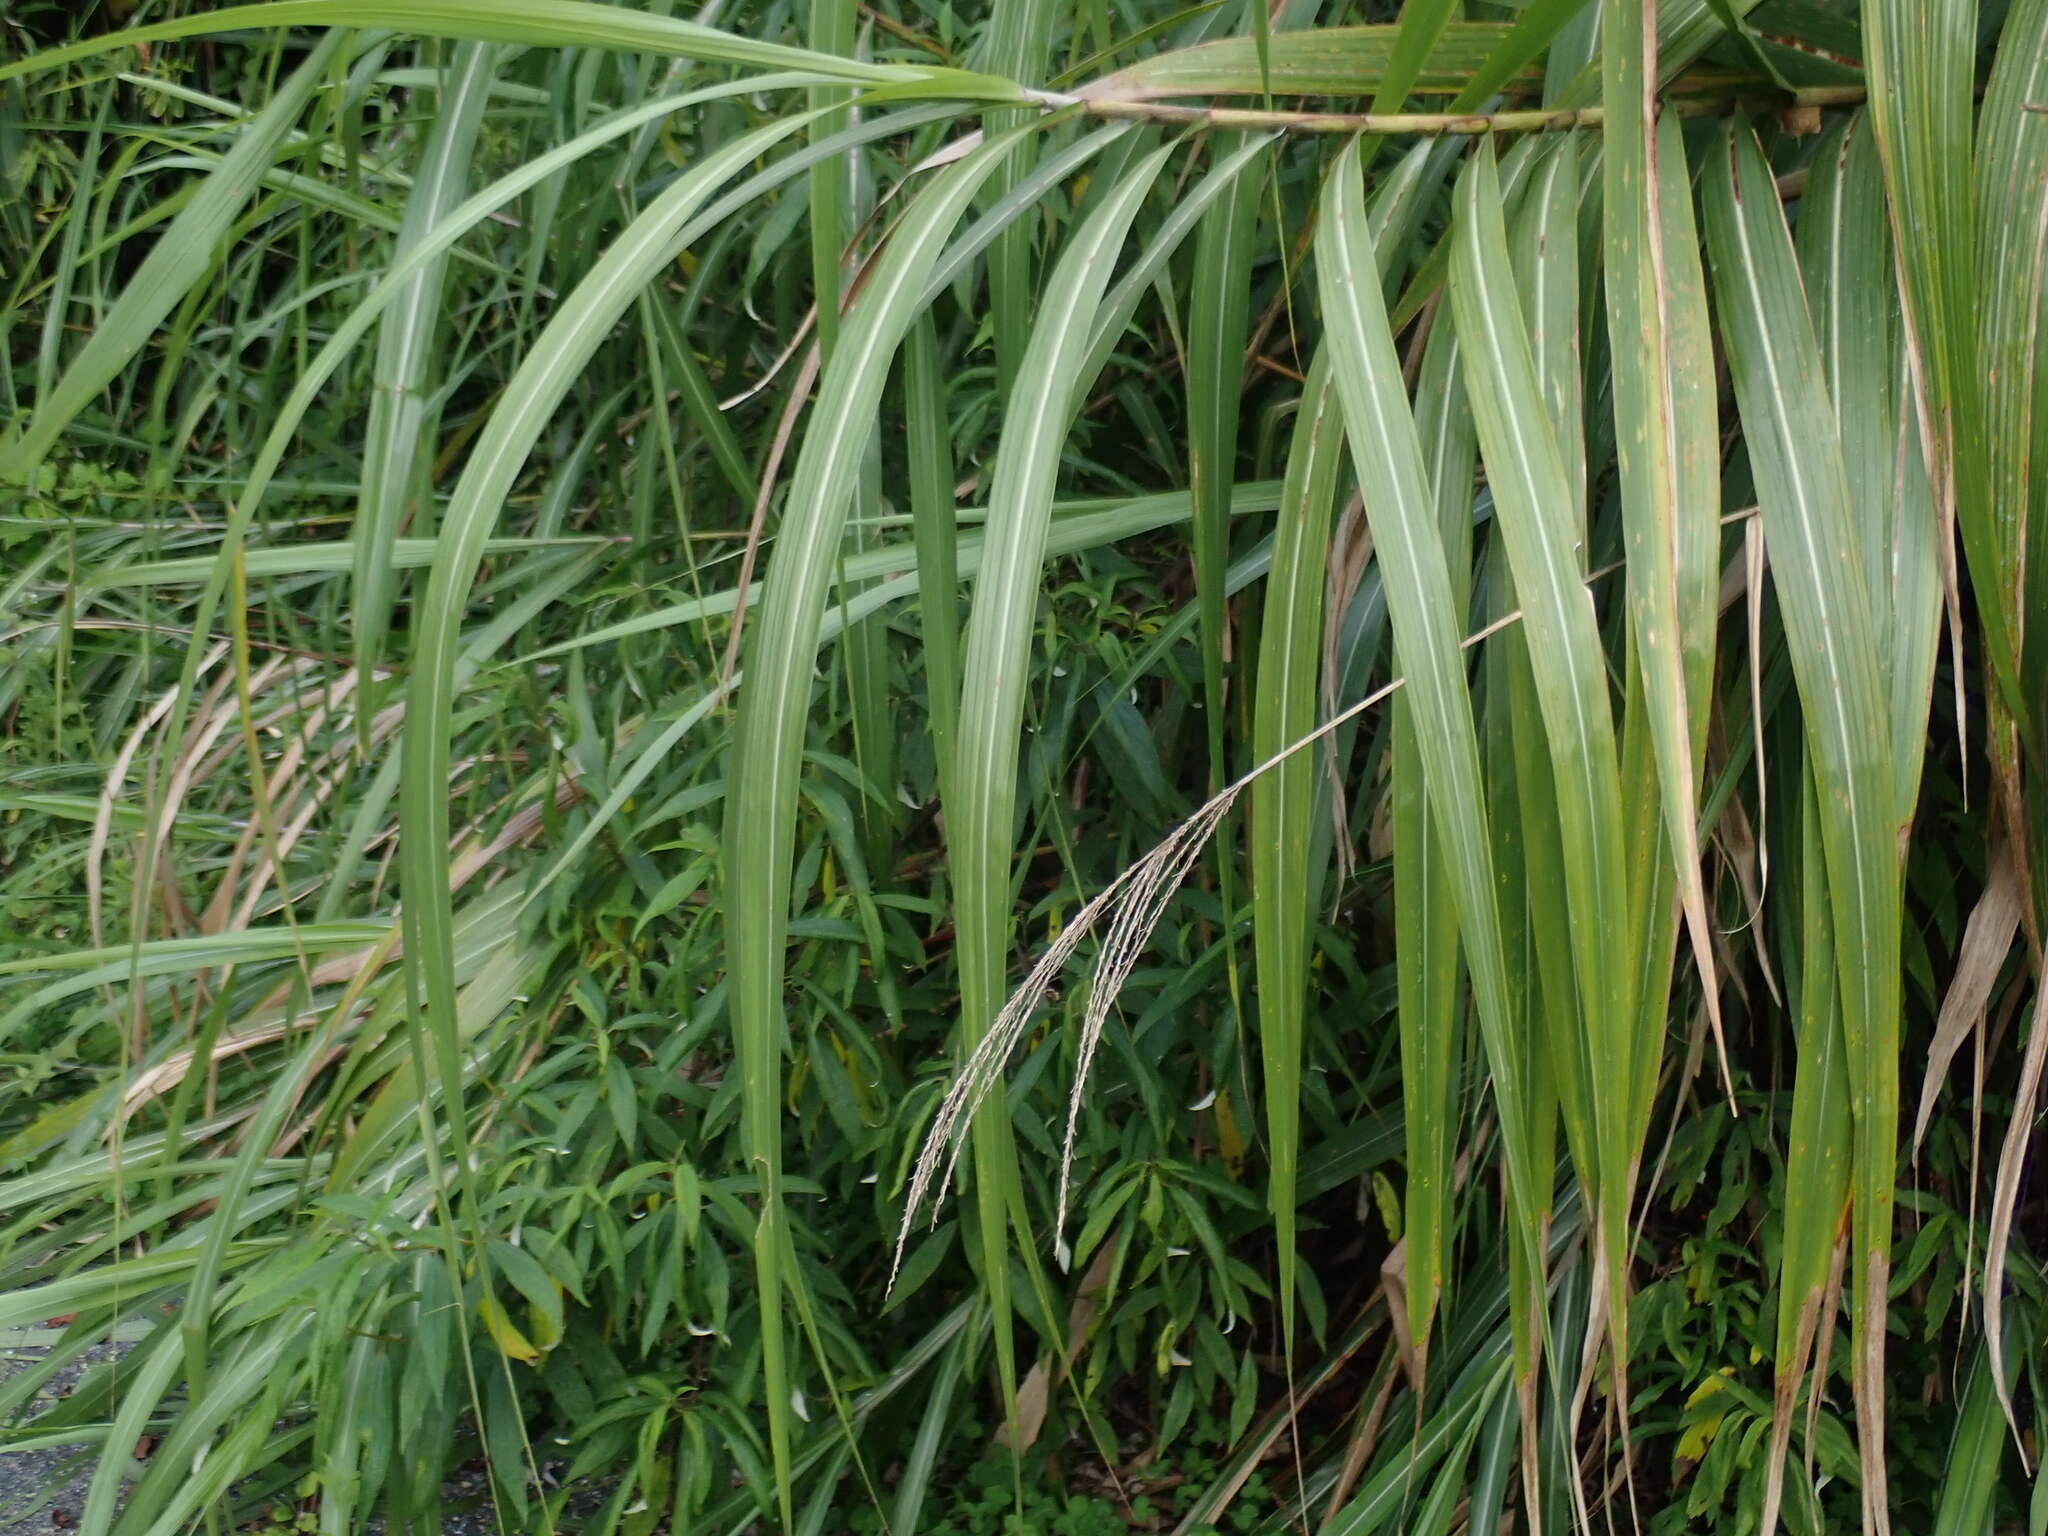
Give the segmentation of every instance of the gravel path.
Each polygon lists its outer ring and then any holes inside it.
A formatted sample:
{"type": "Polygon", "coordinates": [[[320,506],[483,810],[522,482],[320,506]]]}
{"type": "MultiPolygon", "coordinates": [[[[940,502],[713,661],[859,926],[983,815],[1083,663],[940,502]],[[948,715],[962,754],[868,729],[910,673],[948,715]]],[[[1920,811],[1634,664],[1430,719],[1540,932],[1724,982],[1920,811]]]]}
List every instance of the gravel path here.
{"type": "MultiPolygon", "coordinates": [[[[82,1509],[90,1479],[90,1467],[52,1492],[47,1485],[78,1452],[69,1448],[31,1451],[0,1451],[0,1536],[38,1536],[71,1528],[82,1509]]],[[[0,1381],[32,1367],[46,1352],[42,1345],[20,1341],[40,1335],[45,1330],[22,1330],[0,1336],[0,1381]]],[[[121,1346],[102,1346],[88,1352],[83,1359],[55,1373],[34,1398],[38,1411],[67,1394],[91,1365],[111,1357],[121,1346]]]]}
{"type": "MultiPolygon", "coordinates": [[[[47,1536],[75,1529],[91,1479],[92,1463],[53,1491],[49,1484],[79,1452],[75,1448],[26,1451],[0,1450],[0,1536],[47,1536]]],[[[0,1382],[30,1368],[47,1353],[44,1341],[56,1330],[0,1330],[0,1382]]],[[[89,1350],[81,1360],[53,1374],[34,1399],[37,1412],[67,1394],[91,1365],[125,1352],[125,1346],[116,1343],[89,1350]]],[[[450,1514],[442,1524],[443,1536],[498,1536],[487,1502],[483,1507],[450,1514]]],[[[483,1495],[486,1486],[480,1470],[457,1471],[444,1491],[450,1502],[483,1495]]],[[[565,1513],[565,1521],[592,1515],[603,1502],[604,1488],[578,1493],[565,1513]]],[[[378,1536],[382,1524],[372,1521],[366,1536],[378,1536]]]]}

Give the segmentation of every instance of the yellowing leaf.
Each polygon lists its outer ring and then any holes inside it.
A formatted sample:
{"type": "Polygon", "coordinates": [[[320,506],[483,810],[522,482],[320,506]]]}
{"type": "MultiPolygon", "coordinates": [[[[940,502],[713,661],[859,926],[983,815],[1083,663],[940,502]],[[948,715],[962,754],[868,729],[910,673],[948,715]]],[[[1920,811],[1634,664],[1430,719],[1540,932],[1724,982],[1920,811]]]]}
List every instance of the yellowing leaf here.
{"type": "Polygon", "coordinates": [[[486,1295],[479,1304],[479,1313],[493,1342],[505,1357],[530,1364],[538,1360],[541,1354],[512,1321],[501,1304],[492,1296],[486,1295]]]}
{"type": "MultiPolygon", "coordinates": [[[[551,1351],[561,1342],[562,1332],[553,1315],[537,1305],[529,1304],[528,1310],[529,1324],[533,1338],[540,1353],[551,1351]]],[[[562,1289],[558,1283],[554,1288],[559,1303],[562,1289]]]]}
{"type": "Polygon", "coordinates": [[[1228,1090],[1223,1089],[1218,1091],[1212,1107],[1215,1119],[1218,1145],[1226,1166],[1234,1177],[1241,1173],[1247,1146],[1245,1138],[1237,1123],[1228,1090]]]}
{"type": "Polygon", "coordinates": [[[1724,1392],[1732,1367],[1723,1367],[1720,1371],[1705,1378],[1687,1399],[1686,1408],[1687,1423],[1675,1452],[1675,1461],[1697,1462],[1703,1458],[1734,1404],[1725,1403],[1695,1418],[1693,1413],[1702,1404],[1724,1392]]]}
{"type": "Polygon", "coordinates": [[[1383,1172],[1375,1170],[1372,1176],[1372,1187],[1375,1200],[1391,1241],[1399,1242],[1403,1235],[1403,1214],[1399,1197],[1392,1183],[1383,1172]]]}

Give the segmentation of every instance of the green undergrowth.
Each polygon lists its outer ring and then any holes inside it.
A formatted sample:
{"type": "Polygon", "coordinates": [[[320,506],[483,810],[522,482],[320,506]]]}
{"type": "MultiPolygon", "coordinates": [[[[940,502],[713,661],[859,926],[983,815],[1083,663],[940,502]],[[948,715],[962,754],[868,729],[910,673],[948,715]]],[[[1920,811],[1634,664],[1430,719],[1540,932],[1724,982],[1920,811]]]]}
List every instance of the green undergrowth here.
{"type": "Polygon", "coordinates": [[[0,1331],[50,1353],[0,1384],[0,1447],[60,1452],[88,1474],[86,1533],[438,1531],[451,1514],[507,1532],[1064,1536],[1613,1530],[2040,1536],[2048,1525],[2041,1198],[2048,645],[2048,246],[2048,2],[1839,0],[1256,2],[453,0],[0,4],[0,1331]],[[122,1350],[52,1405],[41,1383],[111,1342],[122,1350]]]}

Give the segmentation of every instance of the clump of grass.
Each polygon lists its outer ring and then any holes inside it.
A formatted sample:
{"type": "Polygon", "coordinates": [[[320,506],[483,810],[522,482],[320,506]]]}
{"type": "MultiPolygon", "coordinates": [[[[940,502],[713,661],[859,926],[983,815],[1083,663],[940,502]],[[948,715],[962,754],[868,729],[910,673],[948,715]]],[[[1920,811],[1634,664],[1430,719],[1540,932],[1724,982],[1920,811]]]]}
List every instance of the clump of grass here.
{"type": "Polygon", "coordinates": [[[1065,11],[1013,1],[707,10],[555,0],[304,0],[226,7],[145,1],[2,13],[0,435],[0,1330],[56,1330],[46,1359],[0,1387],[11,1443],[72,1447],[95,1468],[80,1527],[123,1534],[313,1518],[321,1532],[437,1527],[451,1469],[479,1456],[502,1529],[567,1528],[570,1485],[607,1489],[591,1530],[1233,1529],[1764,1528],[1979,1529],[2032,1511],[2043,1281],[2023,1202],[2045,1057],[2034,952],[2042,906],[2039,521],[2047,4],[2020,0],[1989,24],[1884,0],[1793,15],[1694,4],[1065,11]],[[1206,1423],[1170,1499],[1141,1511],[1125,1489],[1206,1423]],[[32,1418],[39,1383],[113,1339],[130,1350],[32,1418]]]}

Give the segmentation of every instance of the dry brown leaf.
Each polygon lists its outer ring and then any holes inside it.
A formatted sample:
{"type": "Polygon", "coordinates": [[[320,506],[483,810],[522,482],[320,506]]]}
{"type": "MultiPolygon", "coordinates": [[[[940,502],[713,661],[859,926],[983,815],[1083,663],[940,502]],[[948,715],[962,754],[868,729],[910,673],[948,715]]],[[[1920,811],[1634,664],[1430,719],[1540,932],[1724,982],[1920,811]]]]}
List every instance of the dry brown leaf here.
{"type": "MultiPolygon", "coordinates": [[[[1120,1242],[1114,1239],[1100,1244],[1069,1311],[1064,1369],[1072,1369],[1085,1351],[1091,1325],[1101,1303],[1120,1242]]],[[[1055,1368],[1061,1364],[1052,1352],[1042,1352],[1018,1389],[1016,1411],[1019,1452],[1030,1449],[1040,1435],[1048,1409],[1055,1368]]],[[[997,1430],[996,1444],[1009,1446],[1009,1423],[997,1430]]]]}
{"type": "Polygon", "coordinates": [[[2009,843],[2000,845],[1992,851],[1987,883],[1967,922],[1952,981],[1944,997],[1928,1059],[1911,1142],[1916,1159],[1939,1091],[1956,1053],[1984,1020],[1990,997],[2020,924],[2022,890],[2009,843]]]}
{"type": "Polygon", "coordinates": [[[2015,1097],[1994,1185],[1990,1228],[1987,1240],[1984,1323],[1994,1385],[2015,1441],[2019,1441],[2019,1428],[2004,1369],[2003,1310],[2003,1282],[2021,1174],[2032,1132],[2037,1100],[2048,1058],[2048,984],[2038,989],[2026,1050],[2015,1091],[2015,1097]]]}

